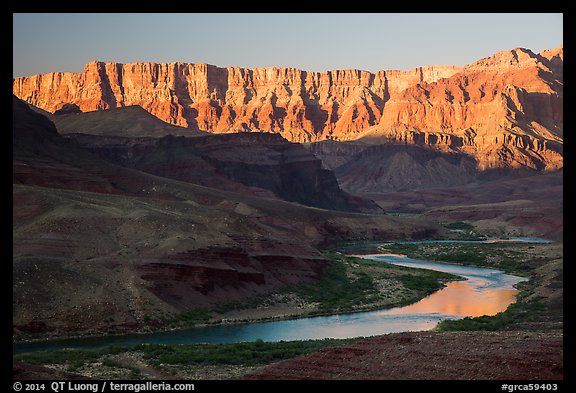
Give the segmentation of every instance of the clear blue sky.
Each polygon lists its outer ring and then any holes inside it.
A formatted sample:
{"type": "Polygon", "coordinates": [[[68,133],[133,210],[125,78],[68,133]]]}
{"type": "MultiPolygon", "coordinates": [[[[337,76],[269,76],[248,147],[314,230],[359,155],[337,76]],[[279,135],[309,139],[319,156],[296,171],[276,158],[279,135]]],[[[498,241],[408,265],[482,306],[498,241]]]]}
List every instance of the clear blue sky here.
{"type": "Polygon", "coordinates": [[[324,14],[265,14],[261,13],[231,14],[31,14],[13,14],[13,76],[22,76],[55,71],[81,72],[85,64],[91,60],[126,62],[150,61],[157,62],[203,62],[223,67],[236,66],[249,68],[275,66],[294,67],[309,71],[323,71],[336,69],[355,68],[374,72],[379,70],[398,69],[405,70],[424,65],[464,65],[502,50],[524,47],[536,52],[560,46],[563,42],[563,13],[539,13],[395,14],[380,13],[372,14],[347,13],[324,14]]]}

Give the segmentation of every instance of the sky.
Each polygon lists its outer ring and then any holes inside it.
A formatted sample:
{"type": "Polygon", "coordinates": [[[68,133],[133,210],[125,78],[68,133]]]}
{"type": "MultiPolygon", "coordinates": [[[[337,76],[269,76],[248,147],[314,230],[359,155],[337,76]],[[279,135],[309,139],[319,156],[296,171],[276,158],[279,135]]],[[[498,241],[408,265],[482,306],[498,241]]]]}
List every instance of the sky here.
{"type": "Polygon", "coordinates": [[[372,72],[395,69],[406,70],[425,65],[465,65],[503,50],[524,47],[536,52],[563,45],[563,13],[424,13],[370,13],[311,13],[240,13],[134,14],[14,13],[13,18],[13,77],[58,71],[82,72],[85,64],[93,60],[121,62],[203,62],[222,67],[234,66],[247,68],[264,67],[293,67],[308,71],[322,71],[353,68],[372,72]]]}

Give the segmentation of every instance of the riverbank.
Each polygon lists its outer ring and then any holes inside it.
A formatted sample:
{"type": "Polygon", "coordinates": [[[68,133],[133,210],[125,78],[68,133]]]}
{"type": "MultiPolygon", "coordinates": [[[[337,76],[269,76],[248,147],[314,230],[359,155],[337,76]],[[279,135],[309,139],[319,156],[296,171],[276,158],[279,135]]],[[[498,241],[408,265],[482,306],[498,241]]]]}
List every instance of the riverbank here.
{"type": "Polygon", "coordinates": [[[444,241],[413,243],[407,242],[389,243],[378,247],[379,253],[387,253],[398,254],[417,259],[468,266],[486,267],[498,269],[507,273],[525,277],[529,276],[531,271],[547,260],[555,258],[562,258],[561,243],[531,242],[515,242],[511,240],[504,241],[489,240],[480,242],[471,241],[467,242],[452,242],[444,241]]]}
{"type": "Polygon", "coordinates": [[[227,344],[195,344],[173,345],[142,344],[136,346],[86,350],[66,350],[48,351],[20,354],[14,357],[17,373],[27,379],[35,379],[40,373],[56,375],[66,373],[70,376],[83,376],[87,378],[108,379],[222,379],[238,377],[258,370],[269,364],[314,352],[324,348],[350,344],[362,338],[353,339],[335,339],[292,341],[271,343],[261,341],[227,344]]]}
{"type": "Polygon", "coordinates": [[[336,315],[388,309],[413,303],[444,287],[447,281],[462,280],[459,276],[422,269],[416,269],[390,265],[344,255],[337,253],[325,253],[328,265],[320,279],[315,283],[288,286],[282,291],[265,296],[255,297],[251,302],[222,304],[212,309],[198,309],[176,316],[172,320],[164,321],[162,326],[150,326],[144,329],[102,334],[92,333],[77,335],[67,334],[59,336],[55,334],[45,337],[14,340],[14,344],[44,343],[54,341],[81,339],[93,339],[111,337],[121,337],[126,334],[135,335],[182,331],[187,329],[289,320],[310,317],[336,315]]]}
{"type": "Polygon", "coordinates": [[[361,340],[355,343],[334,348],[329,348],[310,354],[275,364],[246,375],[242,378],[252,380],[325,380],[499,380],[558,381],[563,379],[563,333],[558,332],[501,331],[503,332],[412,332],[389,334],[361,340]]]}
{"type": "Polygon", "coordinates": [[[539,380],[558,381],[563,379],[563,332],[536,332],[519,330],[499,332],[413,332],[388,334],[365,339],[339,340],[321,340],[275,343],[260,342],[216,345],[201,344],[189,345],[140,346],[124,350],[117,348],[113,351],[73,351],[74,356],[69,352],[45,353],[32,358],[21,355],[14,360],[14,380],[70,379],[126,379],[137,380],[160,379],[222,380],[227,379],[272,380],[277,379],[348,380],[374,379],[431,380],[539,380]]]}
{"type": "Polygon", "coordinates": [[[260,307],[234,310],[219,316],[227,321],[247,322],[331,315],[389,309],[413,303],[444,287],[446,282],[464,279],[457,275],[421,269],[390,265],[338,253],[324,253],[330,263],[319,281],[312,284],[287,287],[283,292],[275,294],[261,302],[260,307]],[[291,314],[282,314],[288,309],[291,314]],[[256,315],[264,315],[264,318],[257,318],[256,315]]]}
{"type": "MultiPolygon", "coordinates": [[[[359,259],[336,253],[325,253],[329,264],[320,281],[312,284],[289,287],[282,293],[275,293],[268,297],[258,299],[258,303],[248,305],[234,304],[231,310],[214,315],[211,320],[196,324],[189,334],[195,335],[205,328],[215,328],[250,323],[293,320],[315,316],[322,316],[358,313],[375,310],[388,310],[394,307],[413,303],[440,288],[444,287],[447,280],[453,281],[461,278],[456,276],[424,269],[414,269],[363,259],[359,259]]],[[[122,340],[126,337],[135,337],[132,341],[139,342],[139,337],[152,333],[161,333],[178,334],[191,328],[191,324],[181,321],[175,325],[141,330],[136,332],[130,331],[130,336],[122,334],[92,334],[73,337],[69,334],[65,339],[77,338],[83,341],[96,342],[108,339],[122,340]]],[[[418,246],[421,250],[435,250],[439,247],[471,247],[467,244],[440,244],[425,242],[419,244],[401,244],[396,246],[407,247],[413,250],[418,246]]],[[[545,249],[559,249],[551,244],[526,245],[518,244],[516,247],[529,247],[540,260],[547,260],[545,249]]],[[[28,340],[29,343],[64,345],[74,345],[74,342],[62,343],[52,340],[28,340]]],[[[490,245],[482,244],[481,248],[488,249],[497,256],[502,252],[490,245]]],[[[494,261],[494,255],[485,254],[487,260],[494,261]]],[[[526,263],[525,259],[519,258],[518,264],[526,263]]],[[[511,243],[499,247],[514,247],[511,243]]],[[[206,310],[200,310],[200,314],[207,315],[206,310]]],[[[524,250],[521,255],[530,256],[524,250]]],[[[454,306],[447,303],[448,308],[454,306]]],[[[43,348],[48,345],[38,345],[43,348]]]]}
{"type": "MultiPolygon", "coordinates": [[[[379,336],[383,341],[368,339],[366,346],[374,346],[374,352],[365,356],[378,356],[390,350],[388,358],[379,360],[399,367],[393,351],[387,346],[396,345],[410,350],[406,356],[407,362],[411,362],[413,368],[431,359],[442,366],[446,360],[439,342],[453,340],[452,360],[457,361],[462,354],[480,352],[488,358],[498,353],[498,359],[503,359],[507,362],[516,362],[523,357],[523,373],[537,379],[545,377],[546,367],[553,369],[554,375],[546,374],[553,379],[562,378],[562,348],[557,346],[562,337],[562,244],[541,244],[524,254],[517,263],[527,263],[533,267],[530,281],[520,284],[519,302],[530,302],[536,300],[544,304],[544,308],[531,311],[527,318],[521,318],[506,326],[500,328],[505,332],[469,332],[470,336],[437,331],[410,333],[410,340],[406,339],[408,333],[396,333],[379,336]],[[550,363],[538,363],[525,352],[526,348],[538,350],[540,344],[532,345],[532,339],[542,344],[545,349],[542,356],[550,363]],[[507,333],[527,337],[522,348],[522,342],[515,340],[515,346],[505,353],[497,349],[510,343],[507,333]],[[420,349],[429,344],[437,352],[424,355],[420,349]],[[475,345],[466,347],[469,341],[475,345]]],[[[175,375],[183,379],[185,375],[193,379],[214,379],[241,378],[245,375],[252,374],[252,379],[274,379],[284,371],[282,379],[290,379],[292,374],[287,368],[276,368],[285,363],[294,365],[290,359],[276,365],[276,361],[262,365],[168,365],[176,369],[175,375]]],[[[346,378],[346,371],[353,362],[357,362],[356,379],[373,379],[388,378],[386,370],[371,368],[371,360],[364,361],[354,358],[359,351],[354,344],[339,346],[337,352],[349,361],[342,363],[330,363],[329,368],[317,354],[332,350],[326,349],[309,355],[311,359],[299,357],[298,363],[303,360],[304,364],[322,364],[330,376],[322,374],[302,374],[314,379],[346,378]]],[[[115,366],[125,378],[138,364],[142,370],[156,367],[143,358],[142,351],[138,352],[132,347],[124,350],[124,355],[106,361],[107,367],[115,366]]],[[[404,367],[404,376],[399,379],[433,379],[444,374],[418,366],[419,372],[414,376],[404,367]]],[[[479,368],[479,374],[471,374],[474,365],[465,363],[459,372],[477,379],[490,370],[479,368]]],[[[44,372],[64,372],[71,363],[62,367],[46,362],[44,372]]],[[[176,355],[188,345],[162,345],[165,351],[172,352],[176,355]]],[[[102,366],[108,353],[103,358],[89,364],[92,370],[102,366]]],[[[219,344],[223,350],[230,349],[230,356],[234,357],[233,344],[219,344]]],[[[141,371],[139,378],[147,379],[159,377],[141,371]]],[[[490,378],[497,379],[510,375],[493,373],[490,378]]],[[[65,351],[67,357],[79,351],[65,351]]],[[[172,374],[163,371],[165,377],[172,374]]],[[[460,379],[453,376],[445,379],[460,379]]],[[[78,367],[77,372],[85,372],[78,367]]],[[[258,345],[255,341],[249,345],[258,345]]]]}
{"type": "MultiPolygon", "coordinates": [[[[467,330],[471,331],[486,330],[514,330],[555,332],[562,331],[563,327],[563,243],[555,243],[546,245],[542,244],[532,248],[522,249],[518,257],[518,263],[528,267],[528,280],[517,285],[519,291],[516,297],[516,302],[510,306],[507,310],[492,317],[464,318],[457,321],[444,321],[437,326],[437,330],[452,331],[458,331],[467,330]]],[[[490,263],[498,263],[491,259],[490,263]]]]}
{"type": "Polygon", "coordinates": [[[20,344],[13,348],[15,353],[60,348],[91,348],[108,345],[132,345],[145,342],[168,344],[174,343],[223,342],[251,341],[261,338],[272,341],[338,337],[370,336],[380,334],[410,330],[431,330],[440,320],[459,318],[471,315],[492,315],[504,309],[513,301],[513,285],[519,278],[484,269],[456,267],[450,265],[419,262],[409,268],[376,260],[356,258],[339,254],[326,254],[329,263],[321,280],[313,285],[299,286],[286,293],[315,303],[325,316],[310,318],[303,316],[296,318],[277,319],[241,325],[227,320],[221,323],[146,335],[107,336],[81,339],[73,341],[52,341],[34,344],[20,344]],[[397,306],[399,295],[419,294],[415,302],[408,298],[405,308],[397,306]],[[441,293],[424,297],[420,295],[432,293],[439,288],[445,288],[441,293]],[[450,273],[461,274],[467,280],[456,285],[462,277],[450,273]],[[396,306],[385,308],[384,304],[396,306]],[[390,295],[394,295],[391,303],[390,295]]]}
{"type": "Polygon", "coordinates": [[[401,254],[407,257],[463,266],[487,267],[502,270],[508,273],[529,278],[515,286],[519,289],[515,302],[505,311],[490,317],[468,317],[458,320],[449,320],[441,322],[436,329],[446,331],[463,331],[518,329],[557,331],[562,329],[563,321],[563,243],[516,243],[499,241],[483,243],[401,243],[387,244],[378,248],[381,252],[401,254]]]}
{"type": "MultiPolygon", "coordinates": [[[[334,315],[345,313],[387,309],[412,303],[443,287],[443,282],[459,279],[454,276],[421,278],[416,280],[405,276],[400,270],[369,262],[365,260],[360,264],[337,252],[324,252],[329,265],[319,280],[306,285],[292,286],[265,296],[260,295],[241,303],[237,302],[216,305],[208,309],[196,309],[166,317],[162,320],[149,319],[145,326],[118,326],[104,330],[75,332],[53,330],[37,334],[19,334],[13,336],[13,342],[18,344],[82,338],[113,337],[128,334],[145,334],[176,331],[198,327],[286,320],[315,316],[334,315]]],[[[437,241],[401,242],[379,247],[383,253],[394,248],[396,254],[407,254],[413,257],[428,260],[440,260],[444,263],[451,263],[472,266],[494,267],[518,275],[527,277],[530,267],[525,262],[524,255],[535,254],[534,258],[549,258],[536,255],[547,243],[480,243],[466,239],[453,241],[443,240],[437,241]],[[502,253],[502,247],[509,249],[506,253],[502,253]],[[486,250],[494,250],[491,254],[486,254],[486,250]]],[[[375,248],[383,243],[369,243],[375,248]]],[[[363,253],[370,250],[363,248],[363,253]]]]}

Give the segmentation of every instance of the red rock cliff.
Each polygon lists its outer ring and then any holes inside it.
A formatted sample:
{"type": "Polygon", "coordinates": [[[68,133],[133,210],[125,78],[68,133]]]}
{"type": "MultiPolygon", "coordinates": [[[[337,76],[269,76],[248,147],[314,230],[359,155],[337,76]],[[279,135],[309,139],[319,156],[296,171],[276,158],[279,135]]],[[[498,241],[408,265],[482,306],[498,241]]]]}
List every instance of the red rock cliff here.
{"type": "Polygon", "coordinates": [[[383,141],[428,144],[436,147],[458,149],[478,158],[480,168],[507,166],[527,166],[542,169],[562,167],[563,117],[563,46],[537,54],[522,48],[501,52],[463,67],[447,66],[428,66],[406,71],[380,71],[376,73],[350,69],[321,72],[308,72],[292,68],[263,68],[247,69],[235,67],[222,68],[202,63],[88,63],[82,73],[55,73],[14,78],[13,91],[16,96],[52,113],[70,102],[85,111],[133,105],[138,105],[168,123],[217,133],[257,130],[278,133],[290,141],[304,142],[328,139],[351,140],[366,135],[379,143],[383,141]],[[502,158],[502,149],[514,150],[515,155],[502,158]]]}
{"type": "Polygon", "coordinates": [[[443,149],[457,150],[470,154],[477,160],[479,169],[499,167],[526,167],[534,169],[557,169],[563,166],[562,150],[563,142],[563,47],[537,54],[522,48],[501,52],[466,66],[457,74],[431,83],[419,82],[387,100],[379,123],[365,132],[364,138],[434,146],[443,149]]]}
{"type": "Polygon", "coordinates": [[[330,137],[346,139],[377,123],[380,118],[386,100],[418,82],[433,82],[439,78],[450,76],[459,71],[459,67],[423,67],[408,71],[382,71],[375,74],[358,70],[339,70],[323,72],[308,72],[292,68],[264,68],[248,69],[233,67],[223,68],[201,63],[114,63],[92,62],[87,64],[82,73],[54,73],[15,78],[12,88],[16,96],[40,108],[53,112],[70,103],[76,104],[83,112],[137,104],[167,123],[218,133],[253,130],[261,130],[279,133],[289,140],[298,142],[320,140],[330,137]]]}

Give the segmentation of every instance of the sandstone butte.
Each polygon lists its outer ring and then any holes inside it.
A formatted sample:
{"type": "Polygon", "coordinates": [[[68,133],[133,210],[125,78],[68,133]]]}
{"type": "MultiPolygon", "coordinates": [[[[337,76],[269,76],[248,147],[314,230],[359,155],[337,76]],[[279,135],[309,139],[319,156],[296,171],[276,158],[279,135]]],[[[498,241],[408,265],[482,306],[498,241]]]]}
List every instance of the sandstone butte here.
{"type": "Polygon", "coordinates": [[[476,158],[479,169],[506,167],[525,167],[541,170],[553,170],[563,167],[563,46],[536,54],[524,47],[500,52],[464,66],[424,66],[407,71],[391,70],[372,73],[355,69],[309,72],[293,68],[223,68],[203,63],[139,63],[89,62],[82,73],[60,72],[13,78],[13,94],[33,105],[53,113],[67,104],[75,104],[84,112],[127,106],[138,105],[166,123],[216,133],[247,131],[261,131],[277,133],[292,142],[312,142],[330,139],[342,141],[360,139],[369,143],[410,143],[426,145],[439,149],[463,152],[476,158]]]}

